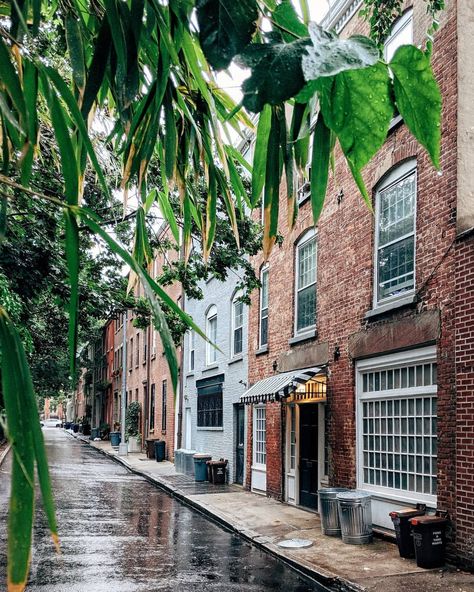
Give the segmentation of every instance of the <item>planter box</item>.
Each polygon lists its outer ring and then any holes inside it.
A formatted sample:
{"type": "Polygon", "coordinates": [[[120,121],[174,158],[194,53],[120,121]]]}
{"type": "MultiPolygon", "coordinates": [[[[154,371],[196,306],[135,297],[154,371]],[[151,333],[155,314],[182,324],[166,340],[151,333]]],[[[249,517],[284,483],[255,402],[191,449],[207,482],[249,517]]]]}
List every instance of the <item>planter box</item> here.
{"type": "Polygon", "coordinates": [[[130,436],[128,440],[128,452],[132,453],[136,453],[141,452],[141,447],[140,445],[137,437],[130,436]]]}

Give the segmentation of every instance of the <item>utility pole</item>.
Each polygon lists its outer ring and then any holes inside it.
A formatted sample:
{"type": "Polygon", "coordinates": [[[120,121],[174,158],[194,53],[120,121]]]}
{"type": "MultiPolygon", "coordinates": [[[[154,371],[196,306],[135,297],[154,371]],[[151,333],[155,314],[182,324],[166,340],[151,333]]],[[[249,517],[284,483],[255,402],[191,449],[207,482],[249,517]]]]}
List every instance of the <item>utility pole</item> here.
{"type": "Polygon", "coordinates": [[[123,333],[122,338],[123,342],[122,365],[122,387],[120,424],[121,426],[121,440],[118,453],[121,456],[126,456],[128,453],[128,445],[125,440],[125,419],[126,411],[127,389],[127,331],[128,311],[126,308],[125,311],[123,325],[123,333]]]}

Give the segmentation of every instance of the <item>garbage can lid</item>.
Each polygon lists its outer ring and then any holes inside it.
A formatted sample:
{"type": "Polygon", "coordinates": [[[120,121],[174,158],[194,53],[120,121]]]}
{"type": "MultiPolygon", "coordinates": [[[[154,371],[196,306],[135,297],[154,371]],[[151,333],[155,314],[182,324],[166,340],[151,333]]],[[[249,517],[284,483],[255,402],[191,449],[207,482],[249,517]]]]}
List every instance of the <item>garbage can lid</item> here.
{"type": "Polygon", "coordinates": [[[343,492],[337,494],[336,499],[341,500],[350,500],[354,501],[371,498],[371,494],[367,492],[360,490],[350,490],[343,492]]]}
{"type": "Polygon", "coordinates": [[[414,526],[420,525],[423,526],[427,526],[431,524],[435,524],[440,526],[447,523],[448,521],[446,517],[433,515],[425,515],[423,516],[418,516],[410,519],[410,523],[414,526]]]}
{"type": "Polygon", "coordinates": [[[320,497],[324,497],[335,498],[337,494],[349,491],[348,488],[327,487],[318,490],[318,495],[319,493],[320,497]]]}
{"type": "Polygon", "coordinates": [[[398,517],[409,518],[417,516],[420,516],[424,515],[425,510],[413,508],[404,508],[406,509],[401,509],[392,511],[389,513],[390,517],[398,517]]]}
{"type": "Polygon", "coordinates": [[[212,459],[212,455],[204,453],[197,453],[193,455],[194,460],[195,459],[206,459],[204,460],[212,459]]]}

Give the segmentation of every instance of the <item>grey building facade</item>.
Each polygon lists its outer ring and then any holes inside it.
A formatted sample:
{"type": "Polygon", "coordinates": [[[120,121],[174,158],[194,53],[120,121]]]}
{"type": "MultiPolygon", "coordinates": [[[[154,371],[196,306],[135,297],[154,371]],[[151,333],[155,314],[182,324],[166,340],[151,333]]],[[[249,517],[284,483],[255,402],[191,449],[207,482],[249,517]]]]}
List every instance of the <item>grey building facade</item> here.
{"type": "Polygon", "coordinates": [[[204,294],[202,301],[186,299],[185,310],[206,333],[210,340],[218,346],[218,351],[193,331],[185,335],[183,363],[183,432],[182,446],[187,449],[209,454],[216,460],[223,458],[228,460],[227,474],[229,483],[245,483],[245,410],[239,399],[246,388],[248,372],[247,347],[248,337],[248,307],[239,301],[239,293],[236,289],[240,278],[234,273],[230,273],[226,281],[222,282],[212,279],[201,286],[204,294]]]}

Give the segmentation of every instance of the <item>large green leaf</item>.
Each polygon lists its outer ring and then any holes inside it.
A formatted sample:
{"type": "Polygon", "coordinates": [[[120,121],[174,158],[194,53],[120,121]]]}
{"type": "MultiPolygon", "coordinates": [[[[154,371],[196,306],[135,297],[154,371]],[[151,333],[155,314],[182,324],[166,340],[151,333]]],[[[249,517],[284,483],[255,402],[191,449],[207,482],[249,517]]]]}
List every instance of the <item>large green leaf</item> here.
{"type": "Polygon", "coordinates": [[[257,207],[265,182],[265,171],[267,159],[268,141],[271,125],[271,108],[267,104],[264,108],[259,118],[255,143],[252,174],[252,194],[251,199],[252,207],[257,207]]]}
{"type": "Polygon", "coordinates": [[[314,224],[317,224],[323,207],[327,189],[329,164],[331,147],[330,140],[330,130],[325,124],[323,115],[320,113],[318,117],[313,139],[313,144],[310,188],[311,186],[311,200],[314,224]]]}
{"type": "Polygon", "coordinates": [[[406,45],[398,48],[389,65],[393,73],[393,82],[396,105],[407,126],[416,138],[427,150],[435,167],[440,167],[441,113],[442,100],[438,85],[434,77],[428,56],[416,47],[406,45]]]}
{"type": "Polygon", "coordinates": [[[319,25],[311,22],[309,29],[312,45],[307,46],[307,54],[302,57],[302,67],[305,80],[314,80],[324,76],[332,76],[347,70],[363,68],[374,65],[379,60],[379,51],[374,42],[366,37],[358,35],[345,39],[339,39],[335,33],[326,31],[319,25]]]}
{"type": "Polygon", "coordinates": [[[284,0],[279,4],[278,4],[272,15],[272,22],[280,30],[282,38],[285,42],[290,42],[298,38],[303,38],[308,36],[308,28],[300,19],[291,0],[284,0]]]}
{"type": "Polygon", "coordinates": [[[222,0],[197,0],[196,6],[199,29],[199,39],[205,55],[211,66],[218,70],[227,68],[235,55],[239,54],[250,42],[256,29],[258,14],[257,4],[256,0],[240,0],[236,1],[222,0]]]}
{"type": "Polygon", "coordinates": [[[84,53],[83,38],[79,20],[73,14],[68,14],[65,19],[66,39],[70,57],[74,81],[78,88],[81,94],[84,92],[86,80],[86,72],[84,58],[84,53]]]}
{"type": "Polygon", "coordinates": [[[244,81],[242,88],[244,95],[243,104],[249,111],[260,112],[266,103],[275,105],[287,100],[296,95],[305,84],[301,63],[310,39],[292,41],[291,43],[282,43],[250,44],[239,56],[239,62],[244,66],[252,69],[251,77],[244,81]]]}
{"type": "Polygon", "coordinates": [[[326,81],[325,87],[321,93],[321,106],[326,124],[335,133],[346,156],[358,170],[365,166],[383,144],[387,135],[388,129],[394,110],[390,93],[390,83],[387,68],[384,64],[379,63],[373,66],[357,70],[350,70],[342,72],[335,76],[333,83],[331,78],[321,79],[326,81]]]}

